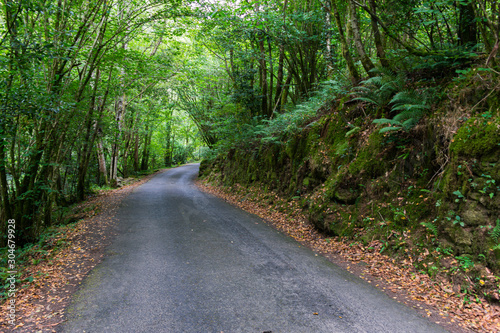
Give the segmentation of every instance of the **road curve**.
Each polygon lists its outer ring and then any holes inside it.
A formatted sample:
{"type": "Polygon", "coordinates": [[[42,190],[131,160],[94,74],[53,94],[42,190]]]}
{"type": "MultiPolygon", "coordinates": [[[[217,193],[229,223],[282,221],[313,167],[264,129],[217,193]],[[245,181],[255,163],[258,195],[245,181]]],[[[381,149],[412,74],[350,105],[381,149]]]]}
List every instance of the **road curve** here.
{"type": "Polygon", "coordinates": [[[400,304],[362,280],[345,271],[264,223],[260,219],[210,195],[200,192],[193,183],[198,173],[198,165],[194,164],[169,170],[156,176],[136,190],[124,200],[116,215],[118,222],[118,233],[103,262],[95,268],[74,296],[61,332],[168,332],[217,333],[252,332],[256,333],[385,332],[445,332],[442,328],[431,323],[411,309],[400,304]]]}

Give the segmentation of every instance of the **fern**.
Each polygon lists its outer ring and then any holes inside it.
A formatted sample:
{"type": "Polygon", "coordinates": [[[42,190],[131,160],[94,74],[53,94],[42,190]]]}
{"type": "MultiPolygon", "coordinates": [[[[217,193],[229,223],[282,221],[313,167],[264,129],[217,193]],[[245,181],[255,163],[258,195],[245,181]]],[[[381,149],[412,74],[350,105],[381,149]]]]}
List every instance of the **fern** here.
{"type": "Polygon", "coordinates": [[[361,130],[362,129],[358,126],[356,126],[354,127],[345,134],[345,137],[348,138],[352,137],[353,136],[361,130]]]}
{"type": "Polygon", "coordinates": [[[431,231],[434,236],[437,237],[438,235],[438,229],[436,225],[432,222],[421,222],[421,225],[425,227],[430,231],[431,231]]]}
{"type": "Polygon", "coordinates": [[[373,123],[380,124],[388,124],[391,126],[382,128],[380,131],[382,133],[390,131],[402,130],[407,131],[411,130],[425,114],[429,107],[426,100],[425,95],[418,94],[414,91],[402,91],[395,95],[390,102],[393,106],[390,112],[401,111],[392,119],[387,119],[383,118],[374,120],[373,123]]]}
{"type": "Polygon", "coordinates": [[[396,74],[392,71],[388,69],[379,69],[373,69],[371,73],[378,74],[362,82],[362,86],[357,88],[357,91],[352,94],[359,94],[361,95],[353,100],[368,102],[375,105],[382,109],[389,104],[394,93],[401,90],[404,87],[406,79],[403,73],[396,74]]]}
{"type": "Polygon", "coordinates": [[[496,224],[496,225],[490,232],[490,236],[494,239],[497,244],[497,246],[500,246],[500,219],[497,219],[496,224]]]}
{"type": "Polygon", "coordinates": [[[406,77],[401,73],[397,74],[388,69],[377,68],[371,71],[376,75],[362,82],[362,86],[357,88],[357,91],[352,94],[360,95],[353,100],[365,102],[375,105],[380,109],[385,107],[391,105],[391,112],[398,112],[392,119],[383,118],[372,121],[377,124],[390,124],[379,131],[382,133],[392,131],[400,131],[398,130],[408,131],[413,128],[424,115],[429,108],[425,92],[420,94],[415,91],[403,90],[406,83],[406,77]]]}

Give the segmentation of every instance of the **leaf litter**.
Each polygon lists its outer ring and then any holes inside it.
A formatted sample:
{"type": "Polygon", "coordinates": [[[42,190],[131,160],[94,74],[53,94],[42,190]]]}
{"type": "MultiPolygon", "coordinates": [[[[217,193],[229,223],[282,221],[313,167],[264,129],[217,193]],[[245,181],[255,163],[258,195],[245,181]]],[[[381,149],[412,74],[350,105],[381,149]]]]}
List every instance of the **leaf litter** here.
{"type": "MultiPolygon", "coordinates": [[[[71,297],[91,270],[103,259],[105,247],[110,244],[114,234],[114,215],[122,200],[126,197],[137,187],[145,183],[158,173],[165,170],[161,170],[153,174],[148,175],[133,183],[114,190],[102,191],[78,205],[77,210],[86,212],[76,214],[80,220],[74,223],[57,227],[55,235],[47,239],[41,248],[33,248],[27,260],[33,264],[20,268],[22,283],[17,283],[17,290],[15,299],[16,311],[15,327],[10,324],[6,315],[0,316],[0,332],[56,332],[57,327],[65,321],[65,311],[71,301],[71,297]]],[[[8,314],[8,302],[4,302],[0,307],[0,313],[8,314]]]]}
{"type": "MultiPolygon", "coordinates": [[[[489,304],[484,300],[464,302],[464,295],[453,291],[453,286],[444,281],[434,281],[427,275],[417,272],[411,265],[407,265],[379,252],[383,244],[375,239],[368,246],[336,237],[330,237],[321,233],[308,223],[297,203],[293,201],[289,202],[275,194],[271,205],[258,188],[250,188],[244,192],[240,186],[236,185],[232,188],[225,188],[198,181],[197,185],[201,190],[210,193],[262,218],[277,229],[287,234],[302,244],[323,255],[335,263],[387,293],[391,297],[398,301],[414,308],[422,315],[454,332],[500,332],[500,307],[495,304],[489,304]]],[[[114,214],[121,201],[137,187],[152,178],[156,174],[152,174],[134,183],[112,191],[104,191],[80,204],[90,208],[82,219],[74,224],[58,227],[56,235],[48,239],[49,249],[44,251],[33,251],[32,261],[38,263],[24,267],[21,279],[22,283],[17,284],[16,303],[16,325],[14,329],[8,322],[6,316],[0,316],[0,330],[16,332],[56,332],[57,327],[65,321],[65,310],[70,303],[71,297],[88,274],[102,259],[104,254],[103,250],[110,242],[113,236],[114,214]]],[[[7,302],[0,305],[1,313],[7,314],[7,302]]]]}
{"type": "Polygon", "coordinates": [[[253,186],[244,187],[238,184],[229,187],[199,179],[196,184],[200,189],[258,216],[277,229],[289,235],[300,243],[325,257],[383,291],[390,297],[413,308],[423,316],[453,332],[500,332],[500,305],[488,303],[485,299],[465,300],[465,294],[456,291],[449,282],[444,280],[433,280],[429,275],[418,272],[412,264],[410,256],[397,260],[381,253],[383,246],[382,242],[374,240],[366,246],[354,241],[337,237],[331,237],[320,232],[306,220],[297,201],[284,199],[273,192],[263,194],[260,188],[253,186]]]}

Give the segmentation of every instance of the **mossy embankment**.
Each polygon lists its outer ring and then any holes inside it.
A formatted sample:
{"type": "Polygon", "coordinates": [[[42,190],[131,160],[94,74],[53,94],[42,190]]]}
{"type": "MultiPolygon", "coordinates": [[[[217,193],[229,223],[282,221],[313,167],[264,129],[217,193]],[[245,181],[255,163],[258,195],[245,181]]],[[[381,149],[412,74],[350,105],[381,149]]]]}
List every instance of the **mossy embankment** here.
{"type": "Polygon", "coordinates": [[[499,87],[485,79],[485,74],[478,79],[473,70],[469,77],[449,82],[438,90],[428,113],[409,131],[390,131],[380,134],[380,127],[373,124],[375,111],[369,104],[354,100],[352,95],[340,96],[319,112],[320,116],[304,124],[300,132],[266,143],[247,144],[218,155],[215,159],[203,162],[200,169],[202,177],[226,185],[257,185],[265,192],[273,192],[290,201],[297,201],[311,223],[326,233],[369,244],[372,240],[380,240],[383,250],[403,258],[409,258],[416,268],[433,276],[445,276],[454,281],[458,292],[474,292],[493,300],[499,300],[500,251],[500,115],[499,87]]]}

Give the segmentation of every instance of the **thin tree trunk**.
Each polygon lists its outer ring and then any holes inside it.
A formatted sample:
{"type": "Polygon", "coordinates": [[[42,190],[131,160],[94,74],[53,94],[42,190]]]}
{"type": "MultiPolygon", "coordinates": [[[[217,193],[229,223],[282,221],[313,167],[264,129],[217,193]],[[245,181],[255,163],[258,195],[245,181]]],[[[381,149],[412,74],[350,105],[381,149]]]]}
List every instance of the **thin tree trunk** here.
{"type": "Polygon", "coordinates": [[[134,171],[137,172],[139,171],[139,137],[138,133],[135,134],[134,151],[134,171]]]}
{"type": "Polygon", "coordinates": [[[100,185],[103,185],[107,186],[108,184],[105,155],[104,157],[104,151],[101,137],[99,137],[97,143],[98,166],[99,172],[100,185]]]}
{"type": "Polygon", "coordinates": [[[351,26],[356,49],[360,58],[362,64],[364,68],[368,75],[371,75],[371,71],[374,67],[373,63],[367,54],[366,54],[364,46],[362,42],[360,29],[359,24],[358,17],[355,4],[351,1],[349,1],[350,19],[351,26]]]}
{"type": "Polygon", "coordinates": [[[285,50],[283,43],[280,43],[279,50],[280,54],[279,55],[277,78],[276,92],[275,99],[274,103],[275,105],[273,112],[274,114],[274,111],[280,112],[281,110],[281,101],[283,89],[284,69],[284,48],[285,50]]]}
{"type": "Polygon", "coordinates": [[[260,54],[259,64],[260,62],[260,84],[262,97],[261,106],[261,115],[268,115],[268,105],[267,101],[268,95],[267,72],[266,55],[264,45],[264,35],[258,37],[257,43],[258,43],[260,54]]]}
{"type": "MultiPolygon", "coordinates": [[[[272,113],[281,111],[283,90],[284,68],[284,56],[285,48],[284,41],[280,39],[279,50],[279,58],[278,63],[276,91],[274,103],[275,107],[273,108],[272,113]]],[[[285,0],[283,6],[283,30],[287,31],[286,30],[286,9],[288,4],[288,0],[285,0]]]]}
{"type": "Polygon", "coordinates": [[[168,120],[167,118],[166,127],[166,136],[165,155],[165,159],[164,157],[165,163],[165,167],[170,167],[172,164],[172,158],[171,154],[172,146],[172,142],[171,138],[172,132],[171,118],[172,114],[170,110],[170,114],[168,120]]]}
{"type": "Polygon", "coordinates": [[[267,39],[268,43],[270,74],[269,94],[268,99],[267,106],[268,108],[267,113],[268,117],[271,117],[273,112],[273,107],[272,109],[273,101],[273,91],[274,81],[273,83],[274,77],[274,72],[273,63],[272,58],[273,60],[272,53],[272,48],[271,39],[268,37],[267,39]]]}
{"type": "MultiPolygon", "coordinates": [[[[382,67],[389,68],[390,66],[389,61],[387,60],[383,44],[382,39],[379,28],[378,27],[378,22],[372,16],[371,18],[371,23],[373,35],[374,35],[374,39],[378,57],[382,66],[382,67]]],[[[376,7],[375,0],[369,0],[369,4],[372,11],[376,16],[376,7]]]]}
{"type": "Polygon", "coordinates": [[[149,146],[151,141],[151,137],[152,133],[149,133],[149,127],[147,123],[146,126],[146,137],[145,137],[141,163],[140,170],[144,171],[148,170],[149,158],[149,146]]]}
{"type": "Polygon", "coordinates": [[[384,30],[385,34],[403,47],[411,54],[418,56],[424,56],[429,55],[425,52],[423,52],[416,49],[407,42],[401,39],[388,28],[375,13],[373,13],[369,7],[355,0],[349,0],[354,4],[360,7],[368,13],[371,17],[377,21],[380,26],[384,30]]]}
{"type": "Polygon", "coordinates": [[[97,89],[99,82],[100,76],[100,72],[101,71],[97,70],[94,85],[94,89],[91,100],[88,112],[86,116],[86,134],[84,139],[84,143],[83,150],[81,156],[81,160],[79,164],[78,172],[77,193],[77,199],[83,202],[85,194],[85,182],[93,146],[97,131],[96,130],[93,117],[96,106],[96,99],[97,89]]]}
{"type": "Polygon", "coordinates": [[[121,136],[123,116],[124,116],[126,106],[125,104],[126,97],[124,93],[122,96],[118,98],[117,102],[115,104],[115,120],[117,128],[117,132],[116,134],[115,141],[112,146],[112,151],[110,171],[110,181],[112,186],[116,186],[117,182],[118,172],[118,166],[119,148],[121,136]]]}
{"type": "Polygon", "coordinates": [[[336,23],[339,33],[339,37],[341,44],[342,50],[342,54],[345,60],[353,83],[356,83],[360,81],[360,76],[354,64],[354,62],[347,43],[340,15],[337,7],[335,1],[337,0],[332,0],[332,6],[336,23]]]}
{"type": "Polygon", "coordinates": [[[332,23],[332,19],[331,15],[332,9],[331,0],[326,0],[324,4],[325,21],[326,37],[326,55],[327,77],[329,78],[333,77],[334,64],[332,46],[331,35],[332,23]]]}
{"type": "MultiPolygon", "coordinates": [[[[0,138],[0,188],[1,198],[0,225],[0,231],[4,235],[6,235],[6,221],[9,219],[13,219],[15,218],[12,214],[8,188],[6,168],[7,160],[5,155],[6,147],[6,141],[3,137],[4,133],[3,126],[0,121],[0,135],[2,138],[0,138]]],[[[3,236],[0,240],[0,247],[6,246],[5,239],[3,236]]]]}

